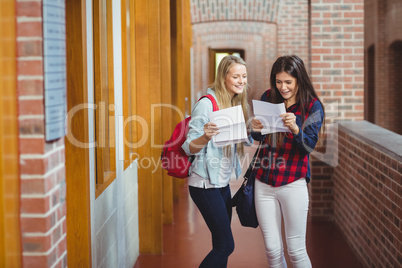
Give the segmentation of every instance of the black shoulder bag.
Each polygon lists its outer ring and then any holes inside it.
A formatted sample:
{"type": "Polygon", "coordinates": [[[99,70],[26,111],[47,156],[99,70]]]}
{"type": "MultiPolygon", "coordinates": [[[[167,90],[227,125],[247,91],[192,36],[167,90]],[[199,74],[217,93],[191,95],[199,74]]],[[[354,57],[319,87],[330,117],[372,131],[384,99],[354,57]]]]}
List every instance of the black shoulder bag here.
{"type": "Polygon", "coordinates": [[[250,176],[253,168],[254,168],[257,157],[261,146],[261,142],[249,166],[247,171],[244,176],[244,180],[240,188],[235,194],[232,199],[232,206],[235,207],[241,224],[242,226],[255,228],[258,227],[258,220],[256,215],[254,197],[254,184],[255,180],[254,176],[250,176]]]}

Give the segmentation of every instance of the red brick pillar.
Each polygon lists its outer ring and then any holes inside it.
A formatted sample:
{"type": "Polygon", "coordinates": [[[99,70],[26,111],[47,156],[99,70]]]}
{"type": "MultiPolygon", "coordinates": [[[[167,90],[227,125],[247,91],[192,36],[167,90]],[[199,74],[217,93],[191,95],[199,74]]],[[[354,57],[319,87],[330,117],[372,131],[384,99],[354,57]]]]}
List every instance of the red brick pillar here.
{"type": "MultiPolygon", "coordinates": [[[[314,86],[325,106],[328,126],[340,120],[363,120],[364,97],[364,0],[311,0],[311,19],[310,23],[311,31],[311,74],[314,86]]],[[[333,212],[333,182],[331,178],[333,167],[336,163],[335,159],[338,153],[333,143],[328,145],[330,151],[323,162],[312,157],[312,182],[310,187],[311,201],[311,216],[318,218],[331,219],[333,212]]],[[[329,138],[337,139],[336,133],[329,133],[329,138]]]]}
{"type": "Polygon", "coordinates": [[[19,119],[20,174],[21,178],[21,227],[23,267],[67,267],[66,236],[65,172],[64,140],[60,139],[50,142],[45,142],[44,103],[44,82],[42,16],[42,1],[17,1],[16,9],[17,17],[17,60],[19,119]]]}

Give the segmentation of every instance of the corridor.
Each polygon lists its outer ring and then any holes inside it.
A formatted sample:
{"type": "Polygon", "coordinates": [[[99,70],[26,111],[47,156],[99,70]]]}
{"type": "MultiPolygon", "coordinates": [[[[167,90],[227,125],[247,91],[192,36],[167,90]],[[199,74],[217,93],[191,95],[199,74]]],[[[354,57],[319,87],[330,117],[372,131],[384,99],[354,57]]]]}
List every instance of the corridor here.
{"type": "MultiPolygon", "coordinates": [[[[186,185],[178,186],[161,167],[161,151],[177,123],[191,114],[195,103],[216,79],[217,67],[223,55],[237,55],[247,63],[247,98],[250,105],[276,82],[270,76],[273,63],[282,55],[296,55],[302,59],[317,95],[325,108],[325,132],[310,159],[312,180],[309,184],[310,204],[307,238],[307,248],[314,268],[349,267],[402,267],[402,126],[399,116],[402,112],[398,97],[401,91],[399,78],[402,71],[402,0],[221,0],[207,1],[185,0],[93,0],[73,1],[1,0],[0,6],[0,191],[0,267],[104,267],[109,268],[197,267],[211,248],[210,233],[189,195],[186,185]]],[[[243,267],[256,268],[268,266],[260,230],[241,227],[234,210],[232,224],[236,248],[229,260],[229,268],[243,267]]],[[[242,182],[233,180],[231,184],[233,194],[242,182]]]]}
{"type": "MultiPolygon", "coordinates": [[[[183,185],[180,189],[180,200],[174,203],[174,224],[163,226],[163,254],[159,255],[151,255],[141,254],[137,260],[134,268],[189,268],[198,267],[199,264],[211,248],[211,242],[210,233],[199,212],[189,196],[187,186],[183,185]]],[[[335,225],[329,222],[312,221],[310,220],[308,224],[307,235],[307,248],[312,264],[313,268],[357,268],[364,267],[354,254],[335,225]]],[[[257,268],[268,267],[265,255],[263,242],[259,227],[255,229],[243,227],[240,224],[235,210],[233,210],[232,228],[235,241],[235,252],[229,257],[228,268],[240,268],[244,267],[257,268]]],[[[233,180],[231,184],[232,196],[239,187],[242,181],[233,180]]]]}

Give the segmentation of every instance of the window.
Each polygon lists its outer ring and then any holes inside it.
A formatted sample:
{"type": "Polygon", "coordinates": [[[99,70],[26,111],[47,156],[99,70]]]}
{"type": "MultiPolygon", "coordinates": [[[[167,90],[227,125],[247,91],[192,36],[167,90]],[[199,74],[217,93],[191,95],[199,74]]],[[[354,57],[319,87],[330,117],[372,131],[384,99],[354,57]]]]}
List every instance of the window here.
{"type": "Polygon", "coordinates": [[[96,106],[95,115],[95,135],[96,147],[95,151],[96,159],[96,197],[98,197],[116,177],[115,150],[115,128],[114,117],[115,113],[114,100],[113,55],[112,11],[111,0],[94,0],[93,5],[94,10],[93,18],[94,58],[94,98],[96,106]]]}
{"type": "Polygon", "coordinates": [[[375,50],[374,45],[373,45],[369,47],[367,54],[367,80],[365,96],[365,119],[370,122],[375,123],[375,50]]]}
{"type": "Polygon", "coordinates": [[[223,58],[228,55],[233,55],[241,58],[245,61],[244,54],[244,50],[236,49],[209,49],[209,61],[210,59],[209,77],[210,83],[213,83],[215,79],[217,70],[219,64],[222,59],[223,58]]]}
{"type": "Polygon", "coordinates": [[[389,112],[388,118],[392,118],[388,129],[392,131],[402,135],[402,125],[400,122],[399,116],[402,111],[402,106],[400,105],[399,96],[401,87],[400,84],[400,75],[402,72],[402,40],[397,40],[392,43],[390,47],[389,68],[390,66],[389,73],[389,90],[391,91],[389,95],[391,100],[387,105],[387,109],[389,112]]]}

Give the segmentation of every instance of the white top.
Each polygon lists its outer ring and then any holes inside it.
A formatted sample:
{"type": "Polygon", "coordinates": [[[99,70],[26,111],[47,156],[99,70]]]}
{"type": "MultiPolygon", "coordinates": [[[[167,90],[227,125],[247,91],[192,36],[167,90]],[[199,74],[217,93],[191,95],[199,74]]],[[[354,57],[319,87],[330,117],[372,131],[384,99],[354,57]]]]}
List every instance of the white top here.
{"type": "MultiPolygon", "coordinates": [[[[231,179],[234,166],[234,157],[232,156],[231,158],[225,157],[222,158],[221,163],[222,165],[220,169],[219,180],[219,184],[217,185],[211,184],[209,179],[210,178],[206,179],[198,175],[197,173],[193,172],[189,177],[188,181],[188,185],[193,187],[209,189],[210,188],[221,188],[226,187],[229,183],[230,179],[231,179]]],[[[234,150],[232,150],[232,154],[234,154],[234,150]]]]}

